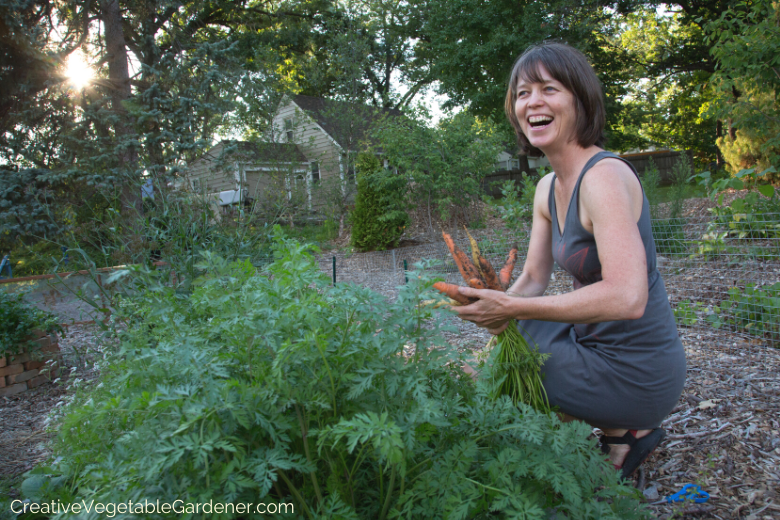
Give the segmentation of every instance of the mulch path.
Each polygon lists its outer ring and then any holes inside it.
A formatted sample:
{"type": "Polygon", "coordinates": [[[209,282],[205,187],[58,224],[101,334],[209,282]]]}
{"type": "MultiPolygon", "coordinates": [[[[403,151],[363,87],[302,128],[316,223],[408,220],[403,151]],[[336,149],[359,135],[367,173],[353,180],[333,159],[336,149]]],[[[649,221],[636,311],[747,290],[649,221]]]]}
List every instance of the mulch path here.
{"type": "Polygon", "coordinates": [[[692,332],[681,327],[680,332],[686,349],[688,368],[686,384],[678,405],[663,424],[668,437],[645,465],[644,478],[638,482],[651,503],[663,501],[652,506],[659,518],[780,519],[780,377],[780,350],[756,340],[749,342],[740,337],[727,338],[721,333],[697,331],[692,332]],[[698,484],[711,498],[704,504],[668,504],[662,499],[677,492],[687,483],[698,484]]]}
{"type": "Polygon", "coordinates": [[[23,474],[39,463],[46,460],[50,453],[47,447],[47,443],[53,435],[48,426],[53,416],[72,396],[68,394],[68,387],[96,377],[99,368],[95,363],[102,355],[103,343],[95,325],[75,325],[67,328],[66,334],[58,340],[63,358],[64,371],[59,380],[51,383],[46,383],[30,391],[12,396],[0,398],[0,472],[0,503],[20,497],[17,487],[5,488],[20,480],[23,474]]]}

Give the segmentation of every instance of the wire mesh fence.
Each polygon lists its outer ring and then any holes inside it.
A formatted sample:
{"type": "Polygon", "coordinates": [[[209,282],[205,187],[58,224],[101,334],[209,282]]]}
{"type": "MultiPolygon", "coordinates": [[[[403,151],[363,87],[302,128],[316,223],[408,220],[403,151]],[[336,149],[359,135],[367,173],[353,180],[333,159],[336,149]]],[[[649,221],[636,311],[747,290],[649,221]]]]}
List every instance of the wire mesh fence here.
{"type": "MultiPolygon", "coordinates": [[[[652,227],[656,245],[658,266],[681,332],[704,333],[732,341],[737,336],[753,343],[780,345],[780,213],[764,213],[759,215],[739,214],[720,216],[708,221],[692,221],[682,218],[652,220],[652,227]]],[[[440,262],[433,272],[452,283],[463,283],[443,241],[379,252],[347,254],[324,253],[318,257],[320,268],[340,282],[352,282],[369,287],[389,297],[397,295],[398,286],[405,282],[405,273],[422,259],[435,259],[440,262]]],[[[520,274],[528,245],[528,234],[517,235],[484,233],[478,230],[474,233],[481,250],[493,265],[503,265],[510,247],[516,243],[519,248],[519,260],[514,273],[515,278],[520,274]]],[[[558,294],[572,290],[572,278],[557,265],[546,294],[558,294]]],[[[468,245],[464,237],[455,237],[462,247],[468,245]]]]}
{"type": "MultiPolygon", "coordinates": [[[[707,220],[678,218],[652,220],[658,264],[681,333],[702,334],[725,342],[740,338],[751,344],[767,344],[780,347],[780,213],[742,214],[731,212],[707,220]]],[[[317,258],[320,269],[340,282],[351,282],[367,287],[394,299],[408,272],[423,259],[439,260],[432,272],[451,283],[463,284],[462,279],[443,241],[438,241],[386,251],[366,253],[321,253],[317,258]]],[[[72,276],[56,284],[46,281],[3,284],[3,290],[26,290],[31,301],[74,321],[88,319],[93,307],[75,298],[67,298],[78,290],[87,295],[100,291],[89,291],[87,276],[72,276]]],[[[513,277],[519,276],[528,246],[528,232],[516,235],[485,230],[473,230],[482,254],[495,266],[503,265],[511,245],[518,244],[519,258],[513,277]]],[[[559,294],[572,290],[572,278],[556,265],[546,294],[559,294]]],[[[455,231],[454,236],[463,249],[468,244],[464,231],[455,231]]],[[[464,324],[458,324],[459,330],[471,329],[464,324]]],[[[268,263],[270,257],[258,263],[268,263]]]]}

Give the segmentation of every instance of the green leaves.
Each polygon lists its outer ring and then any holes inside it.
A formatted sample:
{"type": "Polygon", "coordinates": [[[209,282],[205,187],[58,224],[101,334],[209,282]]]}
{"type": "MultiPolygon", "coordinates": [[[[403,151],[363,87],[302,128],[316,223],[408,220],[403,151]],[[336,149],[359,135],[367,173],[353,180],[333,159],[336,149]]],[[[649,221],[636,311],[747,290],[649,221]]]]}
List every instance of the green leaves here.
{"type": "Polygon", "coordinates": [[[721,64],[712,76],[712,83],[718,96],[709,108],[709,112],[729,121],[737,131],[717,141],[732,173],[756,166],[763,168],[780,165],[780,106],[777,101],[780,90],[780,77],[777,72],[779,66],[780,30],[778,23],[780,8],[777,3],[769,0],[760,0],[749,4],[739,2],[705,25],[709,40],[712,44],[711,53],[721,64]]]}
{"type": "MultiPolygon", "coordinates": [[[[441,219],[447,220],[479,198],[482,192],[480,183],[486,174],[492,172],[498,155],[504,145],[501,136],[492,120],[478,118],[468,112],[464,111],[439,122],[434,128],[423,114],[415,120],[397,118],[375,130],[374,137],[389,163],[405,180],[406,194],[405,203],[410,207],[426,207],[429,216],[436,211],[441,219]]],[[[385,175],[397,175],[391,170],[386,170],[385,175]]],[[[431,216],[428,223],[432,230],[433,223],[431,216]]]]}
{"type": "Polygon", "coordinates": [[[387,462],[393,464],[400,463],[403,459],[403,443],[401,439],[402,430],[391,420],[386,412],[379,415],[370,411],[365,414],[357,414],[350,420],[343,419],[334,426],[323,430],[319,435],[319,445],[332,442],[331,448],[341,441],[345,439],[347,451],[351,454],[358,445],[369,444],[378,452],[380,462],[387,462]]]}
{"type": "Polygon", "coordinates": [[[29,347],[38,345],[27,341],[34,328],[46,332],[62,332],[55,315],[39,309],[24,301],[22,294],[12,295],[5,291],[0,291],[0,307],[4,316],[0,320],[0,356],[20,354],[29,351],[29,347]]]}
{"type": "Polygon", "coordinates": [[[354,209],[351,213],[352,231],[351,242],[360,251],[383,250],[397,246],[401,236],[409,222],[409,217],[405,210],[404,195],[408,182],[404,175],[382,168],[377,157],[367,153],[358,154],[356,166],[357,172],[357,192],[354,209]]]}
{"type": "MultiPolygon", "coordinates": [[[[37,481],[28,482],[33,498],[120,502],[129,499],[293,503],[296,515],[311,518],[472,518],[494,512],[507,516],[543,517],[551,506],[575,518],[629,519],[647,517],[627,488],[621,487],[590,439],[587,426],[561,423],[556,417],[513,406],[509,399],[492,400],[485,380],[476,385],[458,369],[460,357],[443,339],[442,313],[419,302],[433,297],[432,281],[423,270],[414,272],[394,303],[364,288],[348,284],[331,285],[305,247],[277,236],[274,262],[257,274],[244,262],[227,262],[214,255],[203,255],[197,265],[202,273],[185,296],[151,278],[142,278],[149,285],[121,309],[134,324],[120,333],[121,349],[111,356],[98,384],[83,393],[65,411],[54,452],[58,460],[40,474],[73,485],[44,487],[37,481]],[[591,504],[598,496],[607,499],[596,512],[591,504]]],[[[143,277],[132,270],[126,277],[143,277]]]]}

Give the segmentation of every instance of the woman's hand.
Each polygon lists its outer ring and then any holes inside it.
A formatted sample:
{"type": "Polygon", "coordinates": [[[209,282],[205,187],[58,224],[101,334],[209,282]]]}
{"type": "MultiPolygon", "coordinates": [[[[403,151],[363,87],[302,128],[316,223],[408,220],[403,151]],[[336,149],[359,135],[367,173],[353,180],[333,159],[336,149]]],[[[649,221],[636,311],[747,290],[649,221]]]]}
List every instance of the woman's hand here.
{"type": "Polygon", "coordinates": [[[478,298],[477,302],[466,306],[454,307],[460,318],[474,323],[480,327],[485,328],[492,334],[497,335],[507,328],[511,320],[515,319],[517,298],[513,298],[500,291],[488,290],[480,290],[467,287],[460,287],[459,292],[466,296],[478,298]]]}

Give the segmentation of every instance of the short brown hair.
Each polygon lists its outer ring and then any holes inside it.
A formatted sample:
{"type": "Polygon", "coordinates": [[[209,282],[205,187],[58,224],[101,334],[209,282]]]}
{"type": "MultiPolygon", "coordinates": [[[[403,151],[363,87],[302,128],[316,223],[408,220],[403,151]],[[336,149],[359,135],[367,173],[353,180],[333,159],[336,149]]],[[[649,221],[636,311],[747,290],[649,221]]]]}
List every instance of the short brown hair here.
{"type": "Polygon", "coordinates": [[[584,55],[579,51],[563,43],[546,42],[528,48],[515,62],[510,76],[505,105],[506,114],[515,131],[520,148],[530,156],[542,156],[542,152],[531,145],[522,131],[514,109],[518,83],[521,79],[533,83],[542,82],[540,67],[544,67],[552,77],[572,93],[576,101],[576,138],[579,145],[585,148],[593,145],[604,146],[605,109],[601,85],[593,69],[584,55]]]}

